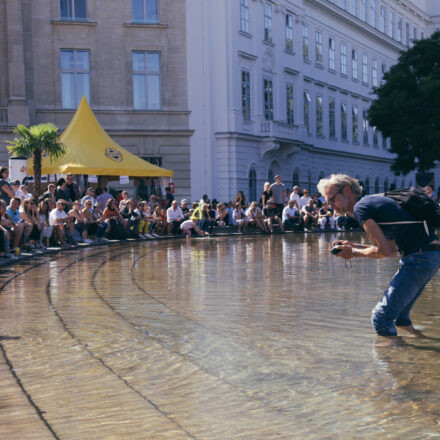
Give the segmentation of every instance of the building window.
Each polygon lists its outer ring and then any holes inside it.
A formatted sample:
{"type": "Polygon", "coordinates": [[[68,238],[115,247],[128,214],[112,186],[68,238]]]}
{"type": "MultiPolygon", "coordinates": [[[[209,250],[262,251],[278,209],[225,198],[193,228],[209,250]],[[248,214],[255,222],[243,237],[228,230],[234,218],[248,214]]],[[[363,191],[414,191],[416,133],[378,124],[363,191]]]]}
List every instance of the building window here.
{"type": "Polygon", "coordinates": [[[294,94],[293,85],[291,84],[287,84],[286,87],[286,118],[287,122],[290,126],[294,124],[294,94]]]}
{"type": "Polygon", "coordinates": [[[373,127],[372,129],[373,133],[373,147],[377,148],[378,146],[378,132],[377,127],[373,127]]]}
{"type": "Polygon", "coordinates": [[[405,35],[406,42],[405,40],[406,47],[409,47],[410,45],[410,26],[409,22],[406,22],[405,35]]]}
{"type": "Polygon", "coordinates": [[[323,120],[323,98],[317,95],[316,100],[316,133],[319,137],[324,135],[323,120]]]}
{"type": "Polygon", "coordinates": [[[60,18],[64,20],[87,20],[87,7],[86,0],[60,0],[60,18]]]}
{"type": "Polygon", "coordinates": [[[69,109],[76,109],[84,95],[90,104],[90,52],[87,50],[61,50],[60,54],[61,74],[61,86],[62,108],[69,109]]]}
{"type": "Polygon", "coordinates": [[[421,31],[420,38],[422,41],[424,38],[424,33],[425,32],[421,31]]]}
{"type": "Polygon", "coordinates": [[[240,0],[240,30],[243,32],[249,33],[249,0],[240,0]]]}
{"type": "Polygon", "coordinates": [[[346,75],[347,75],[347,49],[345,44],[341,44],[341,60],[340,58],[341,66],[341,74],[346,75]]]}
{"type": "Polygon", "coordinates": [[[347,140],[348,135],[347,124],[347,107],[345,103],[342,103],[341,106],[341,137],[343,140],[347,140]]]}
{"type": "Polygon", "coordinates": [[[158,23],[158,13],[157,0],[132,0],[132,18],[133,22],[140,23],[158,23]]]}
{"type": "Polygon", "coordinates": [[[369,143],[369,122],[367,116],[367,110],[363,110],[362,114],[362,118],[363,138],[363,143],[364,145],[368,145],[369,143]]]}
{"type": "Polygon", "coordinates": [[[304,124],[308,133],[310,133],[310,106],[311,98],[309,93],[308,92],[304,92],[304,124]]]}
{"type": "Polygon", "coordinates": [[[373,59],[372,62],[372,85],[375,87],[379,86],[378,85],[378,64],[376,59],[373,59]]]}
{"type": "Polygon", "coordinates": [[[385,33],[385,6],[381,5],[380,8],[379,25],[379,30],[384,33],[385,33]]]}
{"type": "Polygon", "coordinates": [[[367,4],[366,0],[361,0],[361,5],[360,16],[361,20],[365,21],[366,23],[367,19],[367,4]]]}
{"type": "Polygon", "coordinates": [[[303,30],[302,34],[303,38],[303,59],[305,60],[309,60],[309,37],[308,28],[307,26],[303,26],[303,30]]]}
{"type": "Polygon", "coordinates": [[[135,110],[159,110],[161,107],[161,57],[160,53],[154,52],[146,52],[134,51],[132,55],[133,83],[133,106],[135,110]]]}
{"type": "Polygon", "coordinates": [[[384,82],[384,78],[386,71],[386,65],[387,64],[383,63],[381,65],[381,84],[385,83],[384,82]]]}
{"type": "Polygon", "coordinates": [[[292,178],[292,184],[293,188],[294,186],[298,186],[299,184],[299,173],[296,171],[294,171],[292,178]]]}
{"type": "Polygon", "coordinates": [[[417,39],[417,28],[415,27],[413,27],[413,41],[415,42],[417,39]]]}
{"type": "Polygon", "coordinates": [[[362,80],[363,84],[368,84],[368,59],[367,55],[362,55],[362,80]]]}
{"type": "Polygon", "coordinates": [[[358,79],[358,60],[357,53],[355,49],[352,49],[352,78],[356,80],[358,79]]]}
{"type": "Polygon", "coordinates": [[[336,136],[336,128],[335,107],[335,100],[330,98],[329,103],[329,137],[331,138],[335,138],[336,136]]]}
{"type": "Polygon", "coordinates": [[[266,120],[273,120],[273,87],[272,80],[265,78],[264,81],[264,115],[266,120]]]}
{"type": "Polygon", "coordinates": [[[399,17],[397,25],[397,40],[398,42],[402,42],[402,38],[403,26],[402,19],[403,18],[399,17]]]}
{"type": "Polygon", "coordinates": [[[252,201],[256,201],[257,199],[257,182],[256,173],[255,169],[251,169],[249,172],[248,180],[249,186],[249,200],[252,201]]]}
{"type": "Polygon", "coordinates": [[[386,137],[382,135],[382,147],[385,151],[387,148],[387,139],[386,137]]]}
{"type": "Polygon", "coordinates": [[[333,38],[329,38],[329,69],[334,71],[335,69],[335,41],[333,38]]]}
{"type": "Polygon", "coordinates": [[[286,18],[285,37],[285,48],[290,51],[294,50],[293,49],[293,16],[289,14],[286,14],[286,18]]]}
{"type": "Polygon", "coordinates": [[[389,187],[388,180],[388,178],[385,178],[384,183],[384,192],[388,191],[389,187]]]}
{"type": "Polygon", "coordinates": [[[388,30],[388,37],[389,35],[392,39],[394,36],[394,12],[390,10],[389,13],[388,30]]]}
{"type": "Polygon", "coordinates": [[[369,0],[371,1],[370,6],[370,11],[369,22],[372,27],[376,27],[376,0],[369,0]]]}
{"type": "Polygon", "coordinates": [[[264,10],[264,40],[268,42],[272,42],[273,35],[272,22],[272,5],[269,3],[265,3],[264,10]]]}
{"type": "Polygon", "coordinates": [[[323,59],[322,52],[323,54],[322,34],[321,32],[316,32],[315,37],[315,60],[316,64],[321,65],[322,65],[323,59]]]}
{"type": "Polygon", "coordinates": [[[242,112],[244,120],[251,120],[250,92],[250,72],[248,71],[242,70],[241,74],[242,106],[242,112]]]}
{"type": "Polygon", "coordinates": [[[358,122],[359,124],[358,117],[358,110],[357,106],[352,106],[352,141],[357,143],[359,141],[359,137],[358,122]]]}
{"type": "Polygon", "coordinates": [[[364,189],[364,193],[368,195],[370,192],[370,181],[369,177],[366,177],[364,189]]]}

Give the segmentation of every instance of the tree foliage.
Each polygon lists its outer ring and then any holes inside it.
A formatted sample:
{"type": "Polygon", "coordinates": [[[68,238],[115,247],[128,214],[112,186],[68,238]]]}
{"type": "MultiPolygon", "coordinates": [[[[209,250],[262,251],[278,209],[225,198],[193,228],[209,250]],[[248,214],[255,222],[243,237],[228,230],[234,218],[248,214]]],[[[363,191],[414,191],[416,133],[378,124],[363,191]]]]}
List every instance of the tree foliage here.
{"type": "Polygon", "coordinates": [[[374,90],[378,97],[372,104],[368,113],[368,117],[370,124],[382,132],[383,136],[391,138],[391,152],[397,155],[391,168],[397,174],[406,174],[413,170],[426,171],[431,169],[435,166],[435,162],[440,160],[440,30],[427,39],[417,41],[413,47],[401,54],[398,61],[384,76],[384,83],[374,90]]]}
{"type": "Polygon", "coordinates": [[[38,198],[40,194],[41,174],[41,168],[43,155],[47,154],[51,161],[60,157],[66,153],[67,149],[63,144],[58,141],[58,128],[49,122],[29,127],[22,125],[17,125],[14,130],[14,134],[19,135],[12,141],[7,141],[8,145],[7,147],[10,153],[15,157],[28,158],[33,157],[35,192],[34,196],[38,198]]]}

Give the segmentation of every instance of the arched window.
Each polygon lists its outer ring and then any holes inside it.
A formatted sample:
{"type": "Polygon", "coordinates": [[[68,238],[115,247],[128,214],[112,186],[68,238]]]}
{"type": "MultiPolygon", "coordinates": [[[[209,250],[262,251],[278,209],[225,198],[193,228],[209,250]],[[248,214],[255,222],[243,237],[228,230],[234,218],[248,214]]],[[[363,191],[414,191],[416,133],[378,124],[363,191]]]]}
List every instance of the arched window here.
{"type": "Polygon", "coordinates": [[[272,184],[274,181],[274,175],[275,175],[273,170],[272,169],[271,167],[268,172],[268,181],[272,184]]]}
{"type": "Polygon", "coordinates": [[[257,180],[256,173],[255,169],[251,168],[249,172],[248,181],[248,185],[249,202],[256,201],[257,199],[257,180]]]}
{"type": "Polygon", "coordinates": [[[380,183],[379,178],[378,176],[375,180],[375,184],[374,191],[376,194],[380,192],[380,183]]]}
{"type": "Polygon", "coordinates": [[[364,193],[368,195],[369,193],[370,195],[370,180],[368,176],[365,179],[364,193]]]}
{"type": "Polygon", "coordinates": [[[388,183],[388,179],[387,177],[384,181],[384,192],[388,191],[389,186],[388,183]]]}
{"type": "Polygon", "coordinates": [[[395,190],[397,185],[396,184],[396,180],[395,180],[391,183],[390,188],[390,190],[395,190]]]}

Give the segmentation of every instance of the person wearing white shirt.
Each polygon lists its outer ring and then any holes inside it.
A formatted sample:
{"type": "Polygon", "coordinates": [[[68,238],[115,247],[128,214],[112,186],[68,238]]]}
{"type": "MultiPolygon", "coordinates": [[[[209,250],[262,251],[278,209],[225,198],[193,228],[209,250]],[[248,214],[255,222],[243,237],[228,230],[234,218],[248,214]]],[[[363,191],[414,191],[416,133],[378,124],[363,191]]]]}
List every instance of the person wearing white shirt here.
{"type": "Polygon", "coordinates": [[[169,236],[173,236],[173,232],[177,231],[177,230],[184,219],[184,215],[181,208],[178,206],[178,202],[176,200],[172,200],[171,207],[167,209],[167,232],[169,236]]]}
{"type": "Polygon", "coordinates": [[[293,204],[296,202],[292,199],[290,199],[287,206],[283,209],[282,218],[283,226],[286,231],[288,227],[289,228],[293,229],[294,231],[295,227],[301,223],[301,218],[300,213],[297,207],[293,204]]]}
{"type": "Polygon", "coordinates": [[[54,227],[54,233],[55,231],[57,241],[60,241],[63,246],[65,244],[66,236],[66,228],[67,232],[73,235],[74,225],[72,219],[64,210],[66,203],[64,200],[60,199],[56,202],[56,208],[51,211],[49,217],[49,224],[54,227]]]}
{"type": "Polygon", "coordinates": [[[294,186],[293,189],[292,193],[290,195],[290,200],[294,200],[292,201],[296,202],[296,205],[294,204],[298,209],[302,209],[300,207],[300,202],[301,198],[299,194],[300,190],[300,187],[298,186],[294,186]]]}
{"type": "Polygon", "coordinates": [[[300,200],[299,210],[303,212],[303,208],[308,205],[308,204],[311,199],[309,192],[307,189],[304,189],[303,191],[303,195],[300,200]]]}

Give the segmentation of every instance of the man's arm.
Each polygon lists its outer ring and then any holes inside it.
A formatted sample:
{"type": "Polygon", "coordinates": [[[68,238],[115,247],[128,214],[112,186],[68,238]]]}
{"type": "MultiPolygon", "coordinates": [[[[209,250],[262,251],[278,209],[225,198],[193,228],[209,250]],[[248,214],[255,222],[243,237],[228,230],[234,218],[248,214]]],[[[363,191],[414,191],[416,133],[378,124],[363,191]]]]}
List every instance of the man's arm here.
{"type": "Polygon", "coordinates": [[[344,244],[341,246],[343,250],[336,255],[345,259],[349,259],[356,257],[376,258],[377,259],[395,256],[397,253],[397,248],[394,242],[386,238],[377,223],[373,219],[369,219],[364,222],[363,227],[369,238],[373,244],[365,246],[354,244],[344,244]]]}

